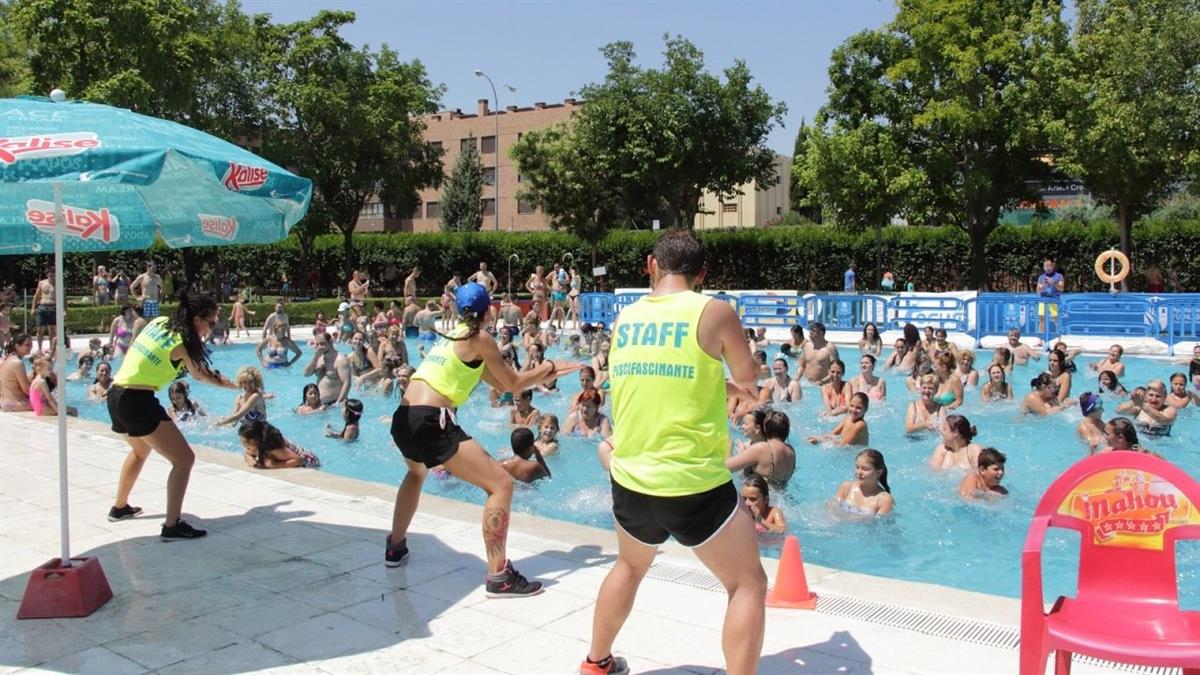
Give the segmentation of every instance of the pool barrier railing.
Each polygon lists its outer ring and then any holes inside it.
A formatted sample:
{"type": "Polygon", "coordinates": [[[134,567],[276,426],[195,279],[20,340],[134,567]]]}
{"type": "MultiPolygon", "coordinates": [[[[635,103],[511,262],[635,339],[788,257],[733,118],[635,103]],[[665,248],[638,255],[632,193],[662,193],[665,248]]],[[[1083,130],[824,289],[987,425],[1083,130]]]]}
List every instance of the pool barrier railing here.
{"type": "MultiPolygon", "coordinates": [[[[783,328],[820,322],[831,330],[860,331],[870,322],[882,329],[899,329],[909,322],[919,327],[932,326],[973,336],[977,348],[985,337],[1004,336],[1014,327],[1024,335],[1040,337],[1046,350],[1060,337],[1073,335],[1152,338],[1165,344],[1168,355],[1174,355],[1177,343],[1200,340],[1200,293],[1149,294],[1145,293],[1075,293],[1052,297],[1013,293],[980,293],[974,297],[930,294],[878,295],[863,293],[814,293],[800,294],[720,292],[706,292],[733,305],[745,326],[783,328]]],[[[647,293],[643,292],[585,293],[581,295],[582,321],[610,326],[621,310],[647,293]]]]}

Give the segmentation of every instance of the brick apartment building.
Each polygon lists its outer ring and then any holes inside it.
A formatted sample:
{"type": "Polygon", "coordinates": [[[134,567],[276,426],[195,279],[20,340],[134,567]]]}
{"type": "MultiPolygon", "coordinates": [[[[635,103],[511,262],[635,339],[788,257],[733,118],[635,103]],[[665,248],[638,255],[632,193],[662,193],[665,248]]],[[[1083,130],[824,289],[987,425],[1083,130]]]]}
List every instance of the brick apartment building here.
{"type": "MultiPolygon", "coordinates": [[[[478,99],[476,114],[467,114],[458,109],[425,116],[425,140],[443,148],[444,173],[449,176],[460,152],[470,142],[476,143],[480,153],[484,180],[481,229],[488,232],[496,228],[495,171],[496,153],[499,149],[499,197],[500,229],[504,231],[549,230],[549,218],[541,211],[517,199],[522,181],[508,152],[524,133],[567,121],[584,103],[568,97],[561,103],[547,104],[539,101],[531,107],[510,106],[498,113],[490,109],[488,99],[478,99]],[[497,149],[496,128],[497,114],[499,118],[499,144],[497,149]]],[[[782,179],[772,188],[760,190],[751,182],[741,187],[744,194],[722,202],[706,192],[702,199],[702,213],[696,216],[696,228],[762,226],[781,216],[788,207],[788,179],[791,163],[790,157],[776,156],[777,170],[782,179]]],[[[378,201],[369,202],[361,212],[356,229],[360,232],[428,232],[440,230],[440,187],[423,189],[419,194],[420,203],[412,214],[394,214],[378,201]]]]}
{"type": "MultiPolygon", "coordinates": [[[[516,196],[521,188],[515,165],[508,152],[524,133],[566,121],[583,103],[569,98],[563,102],[552,104],[537,102],[531,107],[510,106],[498,113],[491,110],[487,99],[479,99],[476,114],[467,114],[458,109],[425,116],[425,140],[443,148],[445,175],[449,176],[460,152],[468,142],[475,142],[480,153],[484,177],[482,230],[495,229],[495,165],[497,149],[500,153],[499,168],[499,200],[500,226],[502,230],[549,230],[549,219],[541,212],[530,205],[518,202],[516,196]],[[499,117],[500,142],[497,147],[496,130],[497,113],[499,117]]],[[[420,205],[409,217],[386,213],[385,206],[378,202],[367,203],[360,215],[356,232],[427,232],[440,230],[439,202],[441,187],[424,189],[419,193],[420,205]]]]}

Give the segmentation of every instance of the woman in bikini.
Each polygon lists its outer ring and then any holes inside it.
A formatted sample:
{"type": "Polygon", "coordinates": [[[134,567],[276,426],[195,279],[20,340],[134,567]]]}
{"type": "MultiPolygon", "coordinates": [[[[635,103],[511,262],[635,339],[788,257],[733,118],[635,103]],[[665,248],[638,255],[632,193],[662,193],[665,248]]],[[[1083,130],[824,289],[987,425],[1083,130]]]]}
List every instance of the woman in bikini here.
{"type": "Polygon", "coordinates": [[[137,316],[133,306],[126,305],[121,308],[121,313],[111,321],[109,335],[109,344],[116,356],[122,356],[127,352],[132,341],[137,316]]]}
{"type": "Polygon", "coordinates": [[[1061,401],[1067,400],[1070,396],[1072,381],[1071,374],[1067,368],[1067,356],[1065,352],[1055,349],[1049,353],[1047,358],[1048,366],[1047,372],[1055,382],[1057,389],[1057,398],[1061,401]]]}
{"type": "Polygon", "coordinates": [[[1064,410],[1068,405],[1068,401],[1060,401],[1057,396],[1059,386],[1049,373],[1042,373],[1031,380],[1031,392],[1025,396],[1018,410],[1023,414],[1030,414],[1038,416],[1048,415],[1064,410]]]}
{"type": "Polygon", "coordinates": [[[1131,400],[1123,403],[1117,409],[1118,413],[1134,415],[1136,428],[1144,435],[1154,437],[1169,436],[1178,414],[1178,409],[1167,404],[1167,388],[1162,380],[1154,379],[1147,384],[1143,395],[1136,390],[1131,396],[1131,400]]]}
{"type": "Polygon", "coordinates": [[[578,401],[579,407],[576,411],[568,415],[563,426],[563,433],[570,435],[576,435],[590,438],[595,436],[608,437],[613,433],[609,418],[600,412],[601,399],[598,391],[594,389],[588,389],[581,394],[578,401]]]}
{"type": "Polygon", "coordinates": [[[771,377],[764,381],[759,394],[759,404],[772,404],[791,403],[801,401],[802,395],[799,380],[791,379],[788,373],[788,362],[782,358],[777,358],[772,362],[771,371],[771,377]]]}
{"type": "Polygon", "coordinates": [[[912,434],[938,430],[946,414],[944,407],[934,398],[940,381],[934,374],[927,374],[922,377],[920,383],[920,398],[910,403],[906,413],[905,430],[906,434],[912,434]]]}
{"type": "Polygon", "coordinates": [[[828,372],[829,382],[822,387],[822,397],[826,407],[821,413],[822,417],[838,416],[846,413],[846,404],[850,392],[843,378],[845,371],[845,364],[839,359],[834,359],[829,368],[828,372]]]}
{"type": "Polygon", "coordinates": [[[1006,371],[1003,366],[997,363],[991,363],[987,369],[988,380],[981,389],[981,401],[988,402],[1002,400],[1011,400],[1013,396],[1013,386],[1006,381],[1006,371]]]}
{"type": "Polygon", "coordinates": [[[855,461],[854,479],[841,484],[832,503],[836,506],[851,513],[859,515],[882,516],[892,512],[895,505],[887,478],[888,471],[884,457],[879,451],[868,448],[857,454],[855,461]]]}
{"type": "Polygon", "coordinates": [[[940,404],[948,409],[954,409],[962,405],[964,396],[963,385],[955,371],[957,367],[955,357],[951,352],[944,351],[939,353],[934,360],[934,375],[938,378],[939,384],[935,400],[940,404]]]}
{"type": "Polygon", "coordinates": [[[929,459],[929,465],[936,470],[957,469],[971,471],[975,469],[982,446],[971,441],[977,435],[977,431],[965,416],[953,414],[947,416],[940,427],[942,442],[935,447],[929,459]]]}
{"type": "Polygon", "coordinates": [[[0,363],[0,411],[13,412],[25,412],[33,410],[30,401],[30,380],[22,359],[26,357],[33,350],[33,340],[28,334],[17,334],[9,339],[8,343],[4,346],[4,359],[0,363]]]}
{"type": "Polygon", "coordinates": [[[964,387],[974,387],[978,385],[980,374],[973,366],[975,359],[974,351],[969,349],[963,349],[958,354],[958,367],[956,373],[964,387]]]}
{"type": "Polygon", "coordinates": [[[866,355],[880,356],[883,348],[883,343],[878,331],[877,326],[873,323],[869,322],[863,327],[862,337],[858,342],[858,346],[861,354],[866,355]]]}
{"type": "Polygon", "coordinates": [[[795,467],[795,450],[787,441],[790,431],[790,421],[787,415],[781,411],[770,411],[765,414],[762,424],[763,440],[755,442],[739,441],[735,443],[736,453],[726,458],[726,467],[732,472],[742,471],[746,475],[760,475],[776,487],[784,486],[794,473],[795,467]]]}
{"type": "Polygon", "coordinates": [[[864,393],[869,399],[882,400],[886,399],[886,382],[875,374],[874,370],[877,363],[876,357],[865,353],[860,359],[860,373],[847,383],[851,393],[864,393]]]}
{"type": "Polygon", "coordinates": [[[608,389],[608,370],[610,342],[607,338],[600,341],[598,349],[592,360],[591,365],[596,374],[596,387],[600,389],[608,389]]]}
{"type": "Polygon", "coordinates": [[[546,319],[547,295],[547,290],[546,283],[544,279],[545,274],[544,267],[539,265],[531,275],[526,284],[526,288],[530,293],[532,297],[532,301],[539,311],[538,317],[541,321],[546,319]]]}

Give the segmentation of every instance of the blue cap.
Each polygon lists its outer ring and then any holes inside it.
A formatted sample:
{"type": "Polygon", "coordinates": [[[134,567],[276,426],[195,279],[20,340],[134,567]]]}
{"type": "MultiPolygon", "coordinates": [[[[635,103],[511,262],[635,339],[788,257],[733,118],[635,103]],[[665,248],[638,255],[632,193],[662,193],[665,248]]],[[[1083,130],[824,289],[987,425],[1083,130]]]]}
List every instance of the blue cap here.
{"type": "Polygon", "coordinates": [[[482,317],[487,313],[492,301],[485,287],[475,282],[469,282],[460,286],[456,292],[456,303],[460,312],[471,311],[477,316],[482,317]]]}
{"type": "Polygon", "coordinates": [[[1090,392],[1083,392],[1079,398],[1079,403],[1082,415],[1087,416],[1098,408],[1102,406],[1102,402],[1100,398],[1097,394],[1090,392]]]}

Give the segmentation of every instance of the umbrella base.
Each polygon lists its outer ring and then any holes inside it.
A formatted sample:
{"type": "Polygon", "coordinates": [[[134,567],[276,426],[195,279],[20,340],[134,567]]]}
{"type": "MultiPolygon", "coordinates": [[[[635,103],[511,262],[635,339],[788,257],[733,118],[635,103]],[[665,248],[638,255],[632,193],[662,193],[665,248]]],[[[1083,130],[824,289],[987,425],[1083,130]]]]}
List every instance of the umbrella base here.
{"type": "Polygon", "coordinates": [[[17,614],[17,619],[64,618],[88,616],[114,596],[97,557],[72,558],[72,566],[62,566],[60,557],[53,559],[35,569],[31,574],[17,614]]]}

